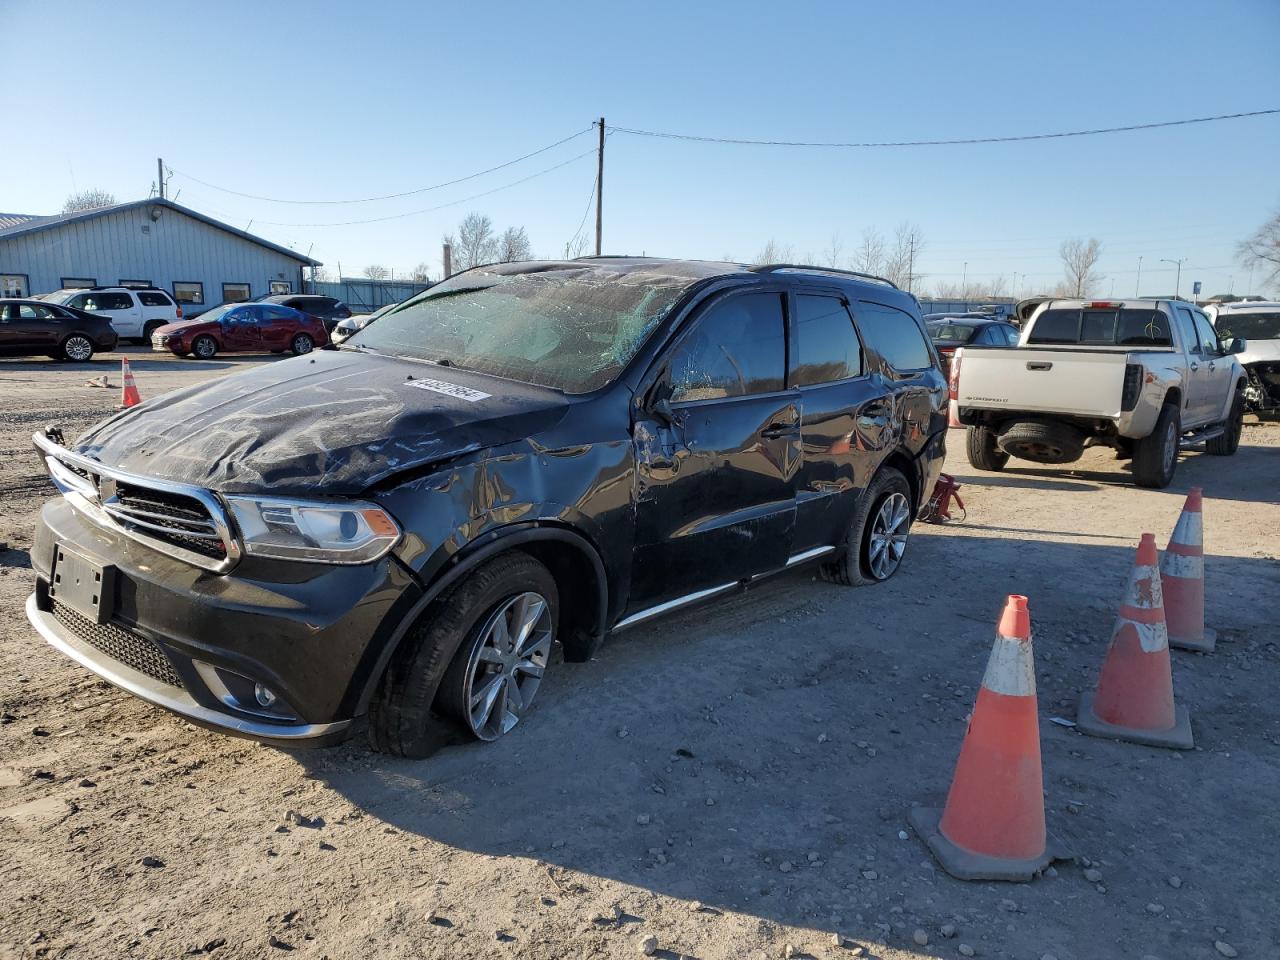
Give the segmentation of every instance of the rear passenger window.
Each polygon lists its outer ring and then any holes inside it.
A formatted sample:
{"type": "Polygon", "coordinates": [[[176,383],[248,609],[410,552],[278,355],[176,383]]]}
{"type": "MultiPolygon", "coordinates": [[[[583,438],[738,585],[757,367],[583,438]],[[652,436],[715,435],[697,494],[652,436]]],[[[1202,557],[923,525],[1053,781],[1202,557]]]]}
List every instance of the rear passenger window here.
{"type": "Polygon", "coordinates": [[[165,293],[153,291],[145,291],[137,294],[142,304],[146,306],[151,306],[166,307],[174,305],[165,293]]]}
{"type": "Polygon", "coordinates": [[[714,305],[701,316],[692,332],[675,351],[669,366],[673,402],[728,398],[783,390],[785,362],[785,346],[781,294],[771,293],[735,296],[714,305]]]}
{"type": "Polygon", "coordinates": [[[791,386],[802,386],[837,381],[860,375],[862,371],[861,347],[847,308],[842,300],[832,297],[808,295],[798,295],[796,301],[797,356],[793,360],[790,379],[791,386]]]}
{"type": "Polygon", "coordinates": [[[934,363],[926,342],[914,318],[904,311],[884,305],[860,300],[856,308],[856,319],[864,340],[896,372],[906,372],[928,368],[934,363]]]}

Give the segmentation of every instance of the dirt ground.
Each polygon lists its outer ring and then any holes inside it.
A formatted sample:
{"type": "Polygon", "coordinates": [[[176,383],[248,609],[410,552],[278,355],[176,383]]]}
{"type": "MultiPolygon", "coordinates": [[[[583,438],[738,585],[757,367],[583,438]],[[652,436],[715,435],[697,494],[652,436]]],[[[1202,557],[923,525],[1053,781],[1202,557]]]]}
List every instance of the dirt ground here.
{"type": "MultiPolygon", "coordinates": [[[[286,752],[199,730],[98,680],[39,640],[21,611],[32,584],[28,553],[39,504],[52,493],[29,448],[31,431],[57,421],[72,438],[118,402],[118,359],[92,363],[117,389],[87,388],[88,369],[42,362],[0,361],[0,708],[0,957],[322,957],[579,958],[636,956],[649,935],[661,957],[877,957],[1142,958],[1280,957],[1280,632],[1275,611],[1280,595],[1280,427],[1251,424],[1233,460],[1187,453],[1168,491],[1138,490],[1107,452],[1093,450],[1073,470],[1012,467],[1002,474],[974,474],[954,431],[950,467],[963,481],[968,520],[950,527],[917,525],[905,567],[891,583],[861,591],[827,585],[800,571],[735,598],[618,636],[588,665],[555,664],[526,723],[497,745],[455,745],[422,762],[373,755],[361,738],[327,751],[286,752]],[[942,802],[1006,593],[1028,593],[1033,619],[1048,822],[1074,855],[1031,884],[960,883],[941,872],[907,824],[911,805],[942,802]],[[1174,654],[1176,696],[1189,707],[1198,748],[1186,753],[1094,740],[1048,720],[1074,717],[1077,695],[1095,680],[1139,534],[1151,530],[1163,548],[1190,485],[1204,486],[1209,623],[1220,631],[1214,655],[1174,654]]],[[[184,362],[138,352],[135,367],[143,397],[271,357],[184,362]]]]}

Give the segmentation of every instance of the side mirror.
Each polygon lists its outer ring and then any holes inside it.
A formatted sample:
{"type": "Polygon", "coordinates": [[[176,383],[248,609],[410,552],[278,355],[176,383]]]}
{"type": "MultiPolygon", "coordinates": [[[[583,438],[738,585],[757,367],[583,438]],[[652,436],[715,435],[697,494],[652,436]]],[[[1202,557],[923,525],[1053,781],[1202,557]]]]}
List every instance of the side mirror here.
{"type": "Polygon", "coordinates": [[[1227,352],[1232,355],[1244,353],[1248,348],[1248,342],[1246,338],[1240,337],[1233,337],[1227,347],[1227,352]]]}

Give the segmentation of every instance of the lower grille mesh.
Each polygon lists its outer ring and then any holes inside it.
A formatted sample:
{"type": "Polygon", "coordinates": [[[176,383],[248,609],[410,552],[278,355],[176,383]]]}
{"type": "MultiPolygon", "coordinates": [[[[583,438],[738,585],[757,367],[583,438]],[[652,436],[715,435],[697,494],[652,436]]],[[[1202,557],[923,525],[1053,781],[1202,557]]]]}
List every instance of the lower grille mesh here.
{"type": "Polygon", "coordinates": [[[63,603],[52,601],[52,614],[61,625],[81,640],[107,656],[155,679],[172,686],[182,688],[182,681],[169,659],[153,642],[112,624],[100,624],[86,618],[63,603]]]}

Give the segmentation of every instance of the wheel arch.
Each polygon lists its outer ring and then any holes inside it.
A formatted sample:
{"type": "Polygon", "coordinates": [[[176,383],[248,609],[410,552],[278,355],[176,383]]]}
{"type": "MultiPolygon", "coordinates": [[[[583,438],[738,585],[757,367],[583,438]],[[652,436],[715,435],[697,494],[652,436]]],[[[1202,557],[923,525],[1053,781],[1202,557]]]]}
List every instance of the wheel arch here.
{"type": "Polygon", "coordinates": [[[404,639],[442,596],[474,569],[503,553],[521,550],[543,563],[555,579],[560,598],[560,622],[557,626],[566,660],[573,662],[588,660],[603,641],[607,624],[608,588],[604,564],[594,545],[581,533],[569,526],[543,521],[537,521],[493,530],[455,555],[430,583],[395,626],[365,678],[355,712],[363,715],[404,639]]]}
{"type": "Polygon", "coordinates": [[[921,505],[922,489],[919,461],[911,457],[901,448],[897,448],[884,459],[876,470],[877,474],[886,466],[893,467],[903,474],[910,489],[913,509],[912,516],[918,511],[921,505]]]}

